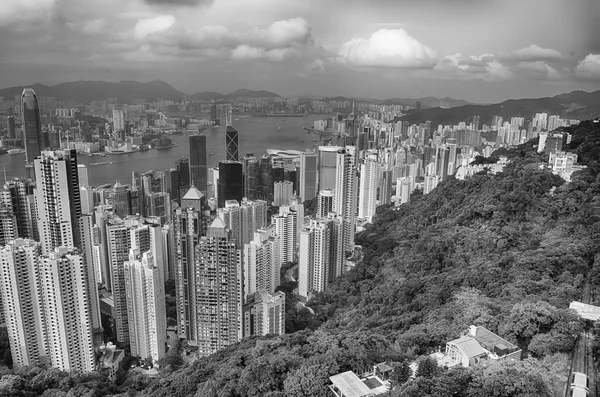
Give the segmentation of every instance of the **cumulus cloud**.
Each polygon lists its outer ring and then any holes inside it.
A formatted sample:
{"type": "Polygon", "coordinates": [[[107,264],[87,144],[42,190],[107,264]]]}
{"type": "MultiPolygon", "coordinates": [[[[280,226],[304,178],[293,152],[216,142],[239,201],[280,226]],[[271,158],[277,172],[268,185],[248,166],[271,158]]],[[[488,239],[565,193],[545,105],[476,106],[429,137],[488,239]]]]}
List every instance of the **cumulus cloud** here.
{"type": "Polygon", "coordinates": [[[251,33],[249,39],[264,47],[284,47],[296,43],[304,44],[309,42],[311,39],[311,30],[307,21],[302,18],[292,18],[292,19],[277,21],[273,23],[266,29],[256,29],[251,33]]]}
{"type": "Polygon", "coordinates": [[[543,61],[535,61],[531,62],[519,62],[515,67],[517,70],[525,72],[533,75],[537,77],[546,78],[553,80],[557,80],[562,77],[560,73],[554,68],[543,61]]]}
{"type": "Polygon", "coordinates": [[[107,21],[101,17],[96,19],[79,22],[69,22],[65,25],[71,29],[81,32],[85,34],[92,35],[104,32],[107,26],[107,21]]]}
{"type": "Polygon", "coordinates": [[[544,61],[561,60],[564,58],[562,54],[556,50],[544,48],[534,44],[530,45],[530,46],[514,51],[510,54],[508,58],[513,60],[522,61],[544,61]]]}
{"type": "Polygon", "coordinates": [[[478,79],[486,81],[505,80],[514,76],[509,67],[501,63],[496,56],[492,54],[474,55],[464,55],[460,53],[444,56],[435,66],[433,70],[444,76],[453,78],[474,79],[478,79]]]}
{"type": "Polygon", "coordinates": [[[343,44],[339,52],[339,56],[338,61],[354,66],[371,67],[426,68],[434,66],[436,58],[436,53],[431,49],[422,44],[417,40],[409,35],[404,29],[380,29],[372,34],[368,39],[360,38],[355,38],[343,44]]]}
{"type": "Polygon", "coordinates": [[[268,50],[262,48],[254,47],[247,45],[240,45],[231,51],[231,58],[237,60],[247,60],[266,59],[272,61],[278,62],[300,57],[300,52],[293,48],[279,48],[268,50]]]}
{"type": "Polygon", "coordinates": [[[306,69],[311,72],[321,73],[325,72],[325,64],[323,60],[319,58],[315,59],[315,60],[308,64],[306,69]]]}
{"type": "Polygon", "coordinates": [[[135,37],[139,39],[145,38],[155,33],[165,31],[171,27],[175,22],[175,17],[172,15],[160,15],[155,17],[144,19],[138,20],[134,28],[133,32],[135,37]]]}
{"type": "Polygon", "coordinates": [[[49,17],[57,3],[57,0],[0,0],[0,23],[4,23],[17,21],[38,19],[49,17]]]}
{"type": "Polygon", "coordinates": [[[600,79],[600,54],[588,54],[585,58],[578,63],[575,69],[575,73],[577,77],[584,79],[600,79]]]}

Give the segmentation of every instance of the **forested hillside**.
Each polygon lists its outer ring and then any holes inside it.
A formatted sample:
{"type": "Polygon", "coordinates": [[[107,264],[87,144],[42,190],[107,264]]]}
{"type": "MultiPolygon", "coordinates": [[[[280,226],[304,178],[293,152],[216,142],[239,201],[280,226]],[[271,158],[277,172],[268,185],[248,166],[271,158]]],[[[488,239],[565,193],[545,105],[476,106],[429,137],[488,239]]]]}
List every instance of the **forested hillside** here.
{"type": "Polygon", "coordinates": [[[179,360],[171,359],[157,380],[147,380],[138,375],[111,380],[98,376],[78,377],[38,370],[32,375],[24,371],[4,376],[0,381],[0,395],[45,395],[74,396],[131,395],[161,397],[247,396],[288,397],[328,396],[327,381],[329,376],[344,371],[364,368],[385,360],[396,368],[395,378],[397,386],[390,396],[512,396],[551,396],[557,381],[556,376],[583,325],[567,308],[571,300],[579,299],[588,273],[592,268],[594,288],[600,288],[600,265],[594,266],[600,243],[600,206],[597,200],[600,190],[600,124],[586,122],[566,130],[574,135],[569,150],[579,153],[580,163],[589,165],[568,183],[539,166],[545,158],[536,154],[532,142],[504,152],[512,161],[504,172],[495,176],[482,173],[466,181],[449,179],[429,194],[399,207],[380,207],[372,225],[357,236],[357,243],[363,246],[364,260],[308,304],[315,312],[314,317],[304,323],[314,328],[279,337],[250,338],[211,356],[178,369],[179,360]],[[407,362],[440,348],[471,324],[482,325],[520,346],[523,350],[524,361],[503,363],[486,370],[480,368],[444,370],[423,362],[415,380],[404,383],[408,377],[407,362]]]}

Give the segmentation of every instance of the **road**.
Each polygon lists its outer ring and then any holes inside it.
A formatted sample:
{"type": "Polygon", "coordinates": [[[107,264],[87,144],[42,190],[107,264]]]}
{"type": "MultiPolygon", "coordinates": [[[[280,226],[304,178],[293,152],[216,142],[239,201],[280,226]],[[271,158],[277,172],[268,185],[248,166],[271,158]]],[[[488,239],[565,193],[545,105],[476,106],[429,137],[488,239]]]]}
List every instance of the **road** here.
{"type": "MultiPolygon", "coordinates": [[[[596,397],[596,374],[592,352],[592,343],[594,336],[590,329],[591,329],[591,325],[586,325],[586,329],[579,335],[573,354],[569,375],[575,372],[585,373],[589,377],[590,383],[590,390],[589,397],[596,397]]],[[[591,287],[589,278],[589,274],[583,291],[582,303],[591,304],[591,287]]],[[[569,382],[567,382],[565,393],[565,397],[568,397],[569,387],[569,382]]]]}

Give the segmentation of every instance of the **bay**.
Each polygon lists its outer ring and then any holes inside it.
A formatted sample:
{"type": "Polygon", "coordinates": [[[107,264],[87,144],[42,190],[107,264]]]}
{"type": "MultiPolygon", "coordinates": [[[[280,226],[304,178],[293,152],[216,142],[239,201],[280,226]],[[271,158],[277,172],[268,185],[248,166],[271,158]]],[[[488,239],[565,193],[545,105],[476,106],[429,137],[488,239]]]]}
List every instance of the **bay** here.
{"type": "MultiPolygon", "coordinates": [[[[240,119],[233,122],[233,127],[239,131],[239,148],[240,160],[249,152],[259,157],[266,153],[266,149],[287,149],[302,150],[315,148],[316,143],[312,141],[318,136],[308,134],[302,127],[313,126],[315,120],[324,119],[328,115],[308,115],[301,117],[249,117],[240,119]]],[[[113,184],[117,180],[124,184],[130,184],[132,172],[144,172],[150,170],[162,171],[174,167],[175,160],[185,157],[189,157],[189,134],[169,136],[178,146],[169,149],[155,150],[119,155],[109,155],[105,157],[87,157],[87,155],[78,155],[78,163],[87,165],[90,186],[97,186],[109,183],[113,184]],[[90,165],[99,162],[112,162],[112,164],[90,165]]],[[[217,153],[208,157],[208,167],[214,167],[220,161],[225,159],[225,126],[216,128],[210,128],[202,131],[207,137],[207,151],[217,153]]],[[[5,167],[7,179],[25,175],[24,155],[0,155],[0,173],[5,167]]]]}

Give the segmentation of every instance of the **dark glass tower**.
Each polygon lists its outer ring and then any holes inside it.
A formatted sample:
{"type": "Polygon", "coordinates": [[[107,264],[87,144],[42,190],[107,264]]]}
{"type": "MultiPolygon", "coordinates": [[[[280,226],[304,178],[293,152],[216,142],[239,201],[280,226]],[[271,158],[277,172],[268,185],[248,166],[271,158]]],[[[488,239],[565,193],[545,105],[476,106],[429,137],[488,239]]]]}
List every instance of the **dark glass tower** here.
{"type": "Polygon", "coordinates": [[[219,164],[218,193],[218,207],[223,208],[225,205],[225,201],[230,200],[236,200],[241,203],[243,196],[243,180],[242,163],[235,161],[221,161],[219,164]]]}
{"type": "Polygon", "coordinates": [[[33,89],[29,88],[24,88],[21,99],[22,113],[22,124],[24,145],[26,153],[26,164],[29,168],[31,178],[35,177],[34,173],[32,172],[33,160],[41,155],[42,148],[45,148],[45,140],[42,133],[40,113],[37,97],[33,89]]]}
{"type": "Polygon", "coordinates": [[[231,161],[239,161],[239,153],[238,136],[239,134],[237,130],[231,126],[226,126],[226,160],[231,161]]]}
{"type": "Polygon", "coordinates": [[[179,178],[179,194],[176,199],[180,201],[182,197],[186,194],[190,187],[191,182],[190,179],[190,173],[189,160],[186,158],[181,158],[175,162],[175,164],[179,178]]]}
{"type": "Polygon", "coordinates": [[[190,155],[190,180],[191,184],[204,194],[206,195],[207,191],[208,170],[207,167],[207,140],[205,134],[193,135],[189,137],[190,155]]]}

